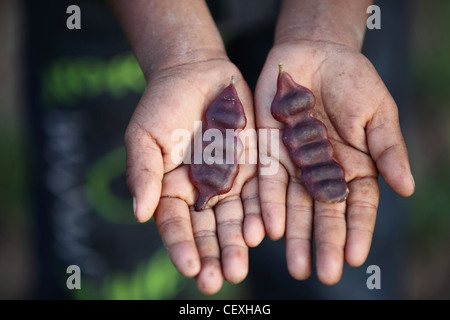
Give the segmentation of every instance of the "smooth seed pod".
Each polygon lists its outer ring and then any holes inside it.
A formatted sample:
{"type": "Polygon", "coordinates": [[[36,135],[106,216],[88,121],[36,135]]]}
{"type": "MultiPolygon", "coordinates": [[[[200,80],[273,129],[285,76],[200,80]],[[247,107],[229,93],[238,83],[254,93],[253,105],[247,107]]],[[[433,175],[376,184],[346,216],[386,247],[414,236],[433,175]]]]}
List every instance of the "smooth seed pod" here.
{"type": "Polygon", "coordinates": [[[301,170],[301,179],[308,191],[315,200],[331,203],[343,202],[347,198],[349,191],[345,178],[345,172],[341,165],[333,159],[333,149],[328,137],[326,126],[318,119],[312,116],[311,113],[315,105],[315,96],[310,90],[296,83],[288,73],[284,71],[280,62],[277,86],[277,91],[271,106],[271,112],[274,118],[285,124],[282,140],[290,154],[291,159],[301,170]]]}
{"type": "Polygon", "coordinates": [[[209,106],[205,114],[206,125],[202,132],[202,136],[210,129],[220,130],[220,135],[216,135],[216,139],[220,136],[221,143],[216,143],[216,147],[213,151],[212,156],[215,160],[220,157],[221,161],[215,161],[211,162],[204,158],[204,152],[210,142],[202,141],[201,149],[202,159],[202,163],[195,163],[193,155],[190,167],[190,180],[199,191],[199,195],[194,205],[195,210],[199,211],[204,209],[207,203],[212,197],[229,192],[239,171],[238,159],[242,150],[242,144],[236,133],[237,129],[244,129],[247,121],[241,101],[239,100],[235,86],[235,80],[232,76],[231,82],[213,101],[209,106]],[[230,131],[234,132],[230,136],[230,131]],[[217,146],[222,146],[218,150],[217,146]]]}

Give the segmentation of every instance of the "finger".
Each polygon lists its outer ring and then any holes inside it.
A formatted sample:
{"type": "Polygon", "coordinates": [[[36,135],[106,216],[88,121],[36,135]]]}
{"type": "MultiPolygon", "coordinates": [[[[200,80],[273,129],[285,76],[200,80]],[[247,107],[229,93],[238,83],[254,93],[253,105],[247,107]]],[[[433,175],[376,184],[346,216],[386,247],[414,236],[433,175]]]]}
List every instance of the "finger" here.
{"type": "Polygon", "coordinates": [[[312,243],[313,209],[313,202],[305,188],[297,179],[291,179],[288,186],[287,196],[286,239],[286,253],[288,270],[292,277],[298,280],[304,280],[308,278],[312,271],[312,243]]]}
{"type": "Polygon", "coordinates": [[[376,113],[369,122],[366,128],[368,145],[371,156],[375,160],[377,168],[388,185],[401,196],[410,196],[414,191],[414,182],[410,168],[407,149],[402,135],[398,119],[398,112],[394,102],[390,96],[389,101],[381,111],[376,113]]]}
{"type": "Polygon", "coordinates": [[[345,259],[348,264],[355,267],[362,265],[368,256],[372,240],[375,224],[379,195],[378,180],[373,177],[367,177],[354,180],[349,183],[349,196],[347,200],[347,238],[345,248],[345,259]]]}
{"type": "MultiPolygon", "coordinates": [[[[288,175],[283,166],[280,165],[276,173],[268,174],[267,175],[261,174],[261,170],[259,170],[259,175],[258,179],[259,185],[259,191],[261,211],[267,235],[273,240],[278,240],[283,236],[285,231],[286,207],[286,194],[288,178],[288,175]]],[[[277,159],[268,157],[267,162],[278,162],[277,159]]]]}
{"type": "Polygon", "coordinates": [[[143,129],[137,126],[128,126],[125,136],[125,144],[127,156],[127,183],[133,197],[134,211],[136,219],[140,222],[145,222],[151,218],[158,204],[161,192],[161,184],[164,170],[161,150],[155,140],[143,129]]]}
{"type": "Polygon", "coordinates": [[[254,177],[244,185],[242,191],[241,196],[243,204],[244,210],[244,238],[247,246],[251,247],[255,247],[260,244],[263,239],[265,235],[264,223],[263,223],[259,201],[258,188],[258,181],[257,177],[254,177]]]}
{"type": "Polygon", "coordinates": [[[195,242],[200,256],[201,266],[200,272],[196,278],[197,285],[200,291],[206,294],[213,294],[219,291],[223,283],[223,278],[220,261],[220,252],[216,229],[216,223],[214,213],[212,209],[204,209],[206,210],[198,211],[192,210],[191,215],[192,225],[195,242]]]}
{"type": "Polygon", "coordinates": [[[317,275],[320,281],[327,285],[331,285],[335,284],[339,281],[342,274],[343,265],[344,249],[346,238],[345,203],[327,203],[315,201],[314,225],[314,229],[316,249],[316,261],[317,275]]]}
{"type": "Polygon", "coordinates": [[[239,196],[225,198],[215,206],[215,210],[217,226],[217,230],[221,252],[222,264],[222,269],[225,279],[231,283],[239,283],[245,278],[248,272],[248,248],[245,243],[242,230],[243,228],[243,208],[241,200],[239,196]]]}
{"type": "Polygon", "coordinates": [[[200,259],[194,239],[189,210],[187,203],[179,198],[162,197],[156,210],[155,217],[155,222],[165,246],[173,263],[180,273],[187,277],[192,277],[197,275],[200,271],[200,259]]]}

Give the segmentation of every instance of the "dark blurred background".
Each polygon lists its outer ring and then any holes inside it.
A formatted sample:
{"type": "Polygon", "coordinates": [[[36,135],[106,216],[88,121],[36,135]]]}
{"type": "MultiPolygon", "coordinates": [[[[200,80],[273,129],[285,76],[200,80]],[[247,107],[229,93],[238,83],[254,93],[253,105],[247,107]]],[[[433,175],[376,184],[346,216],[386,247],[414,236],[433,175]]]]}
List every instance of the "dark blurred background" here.
{"type": "MultiPolygon", "coordinates": [[[[176,273],[158,239],[158,235],[152,223],[140,225],[133,221],[130,200],[124,186],[124,152],[122,144],[123,130],[145,84],[118,24],[101,1],[60,2],[46,12],[49,2],[1,0],[0,5],[0,183],[0,299],[64,298],[148,299],[203,298],[192,279],[184,279],[176,273]],[[79,264],[83,273],[82,290],[74,292],[65,288],[65,268],[70,264],[79,264]],[[82,32],[66,30],[65,24],[67,4],[78,4],[82,12],[82,32]]],[[[366,265],[358,269],[345,268],[342,283],[332,288],[321,286],[314,276],[302,284],[287,277],[282,242],[264,241],[261,247],[251,250],[250,264],[264,265],[267,252],[278,255],[279,266],[270,270],[252,267],[248,278],[240,285],[226,285],[215,298],[371,298],[450,299],[450,91],[447,87],[450,83],[450,2],[445,0],[415,1],[378,1],[381,11],[381,30],[368,30],[364,52],[374,64],[399,105],[401,121],[416,183],[416,192],[410,199],[401,199],[383,186],[373,250],[366,265]],[[396,292],[375,296],[365,287],[366,269],[368,264],[381,264],[382,287],[396,292]],[[263,289],[269,273],[277,280],[263,289]],[[360,274],[358,280],[351,280],[354,273],[360,274]],[[263,294],[269,287],[272,293],[263,294]]],[[[210,1],[209,5],[223,35],[231,58],[241,69],[250,85],[254,84],[272,40],[273,14],[277,9],[277,1],[229,1],[226,7],[220,2],[210,1]]]]}

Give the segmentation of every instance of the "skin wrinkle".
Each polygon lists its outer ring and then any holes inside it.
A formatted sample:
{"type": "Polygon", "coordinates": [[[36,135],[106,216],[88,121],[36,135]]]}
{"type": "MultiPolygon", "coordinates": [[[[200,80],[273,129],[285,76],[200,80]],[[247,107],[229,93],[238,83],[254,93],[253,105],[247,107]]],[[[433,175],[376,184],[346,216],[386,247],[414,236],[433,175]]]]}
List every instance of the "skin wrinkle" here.
{"type": "Polygon", "coordinates": [[[324,210],[324,209],[319,212],[316,212],[315,214],[315,218],[323,218],[341,220],[345,220],[345,216],[341,213],[335,212],[335,210],[324,210]]]}
{"type": "Polygon", "coordinates": [[[374,160],[378,167],[379,163],[378,165],[379,160],[385,158],[387,154],[392,153],[393,149],[395,151],[394,149],[398,148],[402,149],[403,146],[398,143],[392,145],[385,149],[379,154],[378,154],[374,160]]]}
{"type": "Polygon", "coordinates": [[[268,183],[278,185],[287,185],[287,182],[283,179],[279,179],[276,177],[272,177],[266,176],[266,178],[262,179],[260,178],[263,182],[267,184],[268,183]]]}
{"type": "Polygon", "coordinates": [[[338,244],[335,242],[326,240],[322,240],[318,241],[316,238],[315,243],[316,241],[316,247],[321,247],[322,250],[329,248],[334,249],[338,251],[340,255],[344,253],[345,244],[338,244]]]}
{"type": "Polygon", "coordinates": [[[293,240],[301,242],[306,243],[308,247],[311,246],[312,242],[312,239],[309,237],[303,237],[299,235],[293,235],[289,233],[289,235],[287,232],[286,236],[286,240],[292,241],[293,240]]]}
{"type": "MultiPolygon", "coordinates": [[[[248,248],[245,246],[241,244],[234,243],[231,243],[221,246],[222,252],[224,252],[228,250],[242,250],[247,251],[248,248]]],[[[238,256],[238,258],[242,259],[243,258],[238,256]]]]}
{"type": "Polygon", "coordinates": [[[217,222],[218,226],[225,227],[232,226],[236,226],[240,227],[242,225],[243,219],[244,218],[237,218],[233,219],[229,219],[218,221],[217,222]]]}
{"type": "Polygon", "coordinates": [[[187,222],[191,223],[191,220],[186,218],[187,217],[174,216],[176,217],[166,218],[163,220],[158,222],[158,228],[162,234],[167,232],[167,229],[169,229],[174,225],[179,225],[187,222]]]}
{"type": "MultiPolygon", "coordinates": [[[[208,53],[204,55],[208,58],[198,59],[193,61],[181,62],[165,66],[153,71],[152,73],[148,75],[148,79],[150,79],[153,81],[157,80],[163,82],[174,77],[182,79],[184,78],[178,74],[182,74],[190,69],[190,68],[200,64],[208,64],[218,62],[230,63],[229,59],[225,56],[220,56],[223,54],[217,54],[221,51],[211,49],[211,58],[208,53]],[[158,75],[154,77],[150,75],[154,73],[158,75]]],[[[204,48],[200,50],[193,50],[190,52],[193,56],[198,57],[198,53],[205,50],[204,48]]],[[[197,87],[198,92],[204,92],[203,88],[197,87]]],[[[188,85],[196,85],[195,83],[189,82],[188,85]]]]}
{"type": "Polygon", "coordinates": [[[356,231],[360,232],[365,233],[371,237],[373,236],[373,229],[368,227],[360,227],[350,226],[352,227],[347,227],[347,232],[356,231]]]}
{"type": "Polygon", "coordinates": [[[191,239],[182,239],[184,240],[179,240],[172,242],[169,244],[166,243],[168,242],[164,242],[165,244],[166,249],[170,252],[172,248],[173,250],[174,248],[184,244],[194,244],[195,242],[191,239]]]}
{"type": "Polygon", "coordinates": [[[189,208],[189,201],[186,199],[185,199],[178,195],[167,195],[161,194],[160,200],[161,199],[167,199],[174,200],[178,200],[183,201],[189,208]]]}
{"type": "MultiPolygon", "coordinates": [[[[289,176],[295,176],[296,165],[293,165],[289,167],[293,170],[289,170],[281,160],[280,158],[276,158],[271,154],[269,155],[265,155],[269,160],[270,164],[273,161],[277,161],[282,168],[283,168],[285,172],[289,173],[289,176]],[[292,172],[293,174],[290,173],[292,172]]],[[[274,180],[273,182],[277,181],[280,183],[287,185],[287,182],[285,182],[281,180],[276,180],[280,178],[278,172],[275,179],[271,179],[270,180],[269,175],[261,175],[259,176],[259,180],[264,180],[269,181],[274,180]]],[[[286,149],[280,137],[280,143],[279,141],[280,148],[282,148],[286,149]]],[[[280,155],[281,157],[281,153],[280,151],[280,155]]]]}
{"type": "Polygon", "coordinates": [[[251,194],[252,195],[242,197],[242,199],[244,202],[247,201],[255,200],[259,200],[259,195],[258,193],[255,193],[251,194]]]}
{"type": "Polygon", "coordinates": [[[257,217],[259,219],[261,216],[262,215],[258,212],[249,212],[245,213],[245,215],[244,219],[246,218],[253,217],[257,217]]]}
{"type": "Polygon", "coordinates": [[[269,200],[265,201],[262,201],[260,202],[262,206],[265,205],[277,205],[285,207],[283,206],[285,206],[285,202],[278,201],[274,201],[269,200]]]}
{"type": "Polygon", "coordinates": [[[218,207],[228,203],[236,201],[240,201],[241,199],[239,195],[232,195],[234,196],[230,196],[224,199],[220,202],[221,203],[217,205],[218,207]]]}
{"type": "MultiPolygon", "coordinates": [[[[215,269],[217,270],[221,270],[220,269],[215,267],[220,266],[220,256],[216,255],[205,255],[201,257],[200,257],[202,268],[203,269],[209,265],[215,269]]],[[[211,271],[210,273],[211,276],[211,272],[214,274],[214,271],[211,271]]],[[[199,274],[198,276],[200,276],[199,274]]]]}
{"type": "Polygon", "coordinates": [[[352,200],[350,199],[347,203],[348,206],[352,206],[352,208],[357,208],[370,209],[374,211],[375,211],[378,209],[378,205],[375,204],[369,201],[363,200],[352,200]]]}
{"type": "Polygon", "coordinates": [[[373,132],[378,130],[383,129],[387,126],[386,125],[384,122],[381,122],[380,124],[374,127],[370,126],[370,128],[366,133],[368,136],[373,134],[373,132]]]}
{"type": "Polygon", "coordinates": [[[288,202],[287,207],[286,207],[289,212],[304,213],[310,213],[311,211],[311,207],[306,205],[293,205],[288,202]]]}
{"type": "MultiPolygon", "coordinates": [[[[367,128],[367,137],[370,137],[374,135],[374,132],[378,131],[382,129],[384,129],[381,131],[386,131],[386,127],[391,123],[387,123],[382,119],[391,119],[391,118],[388,111],[383,111],[388,115],[382,116],[380,116],[381,112],[381,111],[376,113],[366,127],[367,128]],[[376,125],[372,123],[376,121],[377,123],[379,120],[380,124],[376,125]]],[[[390,129],[392,129],[392,126],[390,126],[390,129]]]]}
{"type": "Polygon", "coordinates": [[[215,238],[217,237],[217,236],[215,231],[211,230],[203,229],[205,230],[198,230],[193,232],[194,238],[194,239],[198,240],[196,239],[215,238]]]}
{"type": "Polygon", "coordinates": [[[216,275],[216,273],[221,275],[220,264],[220,256],[216,255],[206,255],[201,257],[200,258],[202,268],[200,272],[197,276],[197,278],[201,276],[206,268],[211,268],[212,270],[208,272],[208,276],[212,276],[216,275]]]}

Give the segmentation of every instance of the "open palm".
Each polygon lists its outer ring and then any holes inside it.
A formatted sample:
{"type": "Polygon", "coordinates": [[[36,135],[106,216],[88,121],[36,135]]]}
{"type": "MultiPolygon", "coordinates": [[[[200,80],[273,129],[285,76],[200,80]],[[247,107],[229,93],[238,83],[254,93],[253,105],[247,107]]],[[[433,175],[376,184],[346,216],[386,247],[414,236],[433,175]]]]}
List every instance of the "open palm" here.
{"type": "Polygon", "coordinates": [[[414,186],[409,165],[407,151],[400,129],[396,104],[371,63],[358,51],[342,45],[317,41],[299,41],[280,44],[274,47],[268,57],[258,82],[255,95],[256,120],[258,129],[283,129],[283,125],[272,117],[270,109],[276,90],[278,63],[283,62],[284,68],[296,82],[310,89],[316,97],[316,104],[312,114],[327,125],[329,139],[334,147],[334,157],[343,167],[350,192],[346,202],[333,204],[314,201],[301,183],[298,172],[279,136],[279,153],[269,155],[269,161],[280,163],[278,173],[268,175],[259,174],[259,191],[262,215],[268,236],[275,240],[286,235],[286,252],[289,272],[295,279],[306,279],[312,272],[312,250],[313,234],[316,247],[316,262],[318,278],[325,284],[334,284],[340,280],[344,259],[350,266],[358,266],[364,263],[370,248],[379,198],[378,173],[380,173],[391,188],[403,197],[413,194],[414,186]]]}
{"type": "MultiPolygon", "coordinates": [[[[194,134],[194,122],[203,120],[206,109],[211,102],[229,83],[231,76],[237,76],[236,88],[247,118],[247,128],[254,128],[253,103],[250,90],[235,66],[227,60],[218,58],[206,61],[177,66],[154,73],[131,119],[125,135],[125,141],[127,152],[127,182],[134,198],[136,218],[143,223],[153,216],[164,243],[174,264],[182,274],[189,277],[196,276],[198,288],[205,293],[216,293],[222,286],[223,277],[230,282],[236,283],[244,279],[248,271],[248,245],[257,245],[263,238],[264,232],[257,199],[256,164],[242,164],[233,186],[228,193],[213,198],[209,201],[206,209],[199,212],[192,209],[198,193],[189,179],[189,166],[180,159],[174,161],[173,152],[176,147],[186,150],[191,141],[173,141],[172,133],[176,130],[189,130],[191,138],[194,134]],[[249,219],[245,218],[245,213],[249,213],[249,219]]],[[[246,148],[257,145],[255,140],[252,144],[245,144],[246,148]]]]}

